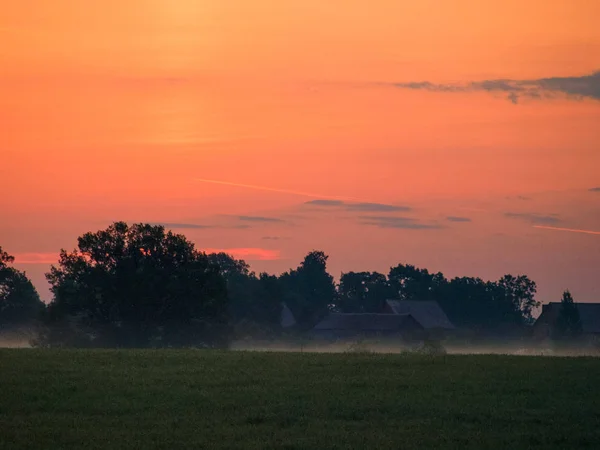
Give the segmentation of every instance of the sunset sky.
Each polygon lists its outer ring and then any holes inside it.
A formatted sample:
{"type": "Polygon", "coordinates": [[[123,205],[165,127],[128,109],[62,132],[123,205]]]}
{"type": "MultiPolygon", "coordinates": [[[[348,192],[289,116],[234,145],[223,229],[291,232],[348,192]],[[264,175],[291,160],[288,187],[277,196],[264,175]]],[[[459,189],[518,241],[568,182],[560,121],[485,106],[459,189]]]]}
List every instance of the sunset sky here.
{"type": "Polygon", "coordinates": [[[476,276],[494,280],[506,273],[527,274],[538,283],[538,301],[558,301],[564,289],[570,289],[576,301],[600,301],[600,1],[594,0],[343,0],[51,0],[0,0],[0,175],[5,189],[0,199],[0,246],[16,257],[16,266],[30,274],[44,299],[51,299],[43,276],[62,248],[73,249],[78,235],[104,228],[114,221],[161,223],[187,236],[202,250],[224,249],[247,260],[255,270],[279,273],[297,265],[307,251],[320,248],[330,255],[330,272],[337,277],[345,270],[378,270],[386,273],[393,264],[412,263],[450,276],[476,276]]]}

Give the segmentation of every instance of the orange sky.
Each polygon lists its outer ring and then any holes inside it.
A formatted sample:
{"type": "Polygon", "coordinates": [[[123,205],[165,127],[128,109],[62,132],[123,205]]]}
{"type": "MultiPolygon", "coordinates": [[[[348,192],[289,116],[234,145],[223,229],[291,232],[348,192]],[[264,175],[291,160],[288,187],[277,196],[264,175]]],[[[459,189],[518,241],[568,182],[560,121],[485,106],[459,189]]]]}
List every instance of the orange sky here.
{"type": "Polygon", "coordinates": [[[552,98],[520,98],[517,105],[506,99],[511,91],[433,92],[422,89],[399,89],[394,83],[427,82],[453,86],[498,79],[521,80],[584,76],[600,69],[600,2],[594,0],[498,1],[471,0],[281,1],[106,0],[98,3],[75,0],[0,0],[0,174],[9,194],[0,197],[0,243],[30,273],[45,296],[43,273],[61,247],[72,248],[78,235],[119,220],[175,224],[200,247],[232,249],[258,269],[279,272],[297,264],[305,252],[319,247],[331,254],[331,273],[359,269],[384,271],[397,262],[415,263],[450,274],[499,278],[504,273],[526,272],[539,283],[541,301],[558,301],[562,289],[570,288],[577,300],[599,301],[600,236],[532,226],[600,231],[600,193],[589,190],[600,186],[600,100],[589,96],[579,100],[553,91],[552,98]],[[365,202],[411,206],[407,213],[303,205],[314,198],[352,198],[365,202]],[[406,215],[432,227],[406,228],[380,218],[406,215]],[[448,221],[448,216],[467,218],[471,221],[448,221]],[[206,183],[201,178],[233,184],[206,183]]]}

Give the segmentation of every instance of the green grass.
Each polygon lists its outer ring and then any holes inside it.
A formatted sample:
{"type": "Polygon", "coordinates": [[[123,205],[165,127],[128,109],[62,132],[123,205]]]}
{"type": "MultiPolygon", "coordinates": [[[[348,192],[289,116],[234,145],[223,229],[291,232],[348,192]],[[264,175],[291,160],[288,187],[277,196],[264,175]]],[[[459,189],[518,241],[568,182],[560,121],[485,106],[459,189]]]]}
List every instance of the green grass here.
{"type": "Polygon", "coordinates": [[[0,448],[81,449],[278,448],[372,448],[409,449],[438,448],[510,449],[523,448],[600,448],[600,359],[491,356],[451,356],[435,357],[408,355],[265,353],[195,351],[107,351],[9,350],[0,350],[0,448]]]}

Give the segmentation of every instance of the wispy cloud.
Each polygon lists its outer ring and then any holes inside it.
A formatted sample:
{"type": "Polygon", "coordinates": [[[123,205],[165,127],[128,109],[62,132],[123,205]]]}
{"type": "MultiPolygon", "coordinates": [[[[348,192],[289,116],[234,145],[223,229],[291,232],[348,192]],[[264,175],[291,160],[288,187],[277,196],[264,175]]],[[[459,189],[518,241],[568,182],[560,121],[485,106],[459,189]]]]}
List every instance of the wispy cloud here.
{"type": "Polygon", "coordinates": [[[446,218],[448,221],[455,222],[469,222],[473,221],[471,219],[466,217],[453,216],[449,216],[446,218]]]}
{"type": "Polygon", "coordinates": [[[556,224],[561,222],[560,218],[555,215],[543,215],[532,213],[521,213],[507,212],[503,215],[508,218],[523,220],[535,224],[556,224]]]}
{"type": "Polygon", "coordinates": [[[596,235],[600,235],[600,231],[587,230],[579,229],[565,228],[548,226],[538,225],[533,225],[534,228],[550,230],[557,231],[569,232],[596,235]]]}
{"type": "Polygon", "coordinates": [[[15,259],[14,263],[18,265],[19,264],[53,264],[58,262],[59,258],[59,252],[51,253],[39,253],[33,252],[31,253],[18,253],[14,255],[15,259]]]}
{"type": "Polygon", "coordinates": [[[435,224],[422,223],[416,219],[407,217],[374,216],[361,216],[360,219],[361,223],[365,225],[376,226],[380,228],[405,229],[434,229],[441,228],[439,225],[435,224]]]}
{"type": "Polygon", "coordinates": [[[600,192],[600,187],[592,187],[594,188],[590,188],[589,191],[592,192],[600,192]]]}
{"type": "Polygon", "coordinates": [[[374,203],[350,203],[345,206],[346,209],[351,211],[374,212],[406,212],[411,210],[411,208],[407,206],[393,205],[374,203]]]}
{"type": "Polygon", "coordinates": [[[243,259],[251,261],[254,260],[277,260],[281,259],[280,250],[274,250],[259,248],[206,248],[201,250],[208,254],[213,253],[226,253],[238,259],[243,259]]]}
{"type": "Polygon", "coordinates": [[[252,226],[246,223],[241,223],[243,224],[236,224],[229,226],[221,226],[221,228],[222,228],[229,229],[227,228],[234,229],[248,229],[253,228],[252,226]]]}
{"type": "Polygon", "coordinates": [[[239,221],[250,222],[275,223],[280,223],[285,221],[282,219],[270,217],[258,216],[251,216],[241,215],[243,216],[238,216],[239,221]]]}
{"type": "Polygon", "coordinates": [[[197,224],[185,223],[164,223],[160,222],[162,223],[150,223],[150,225],[157,226],[162,226],[168,229],[202,229],[211,228],[214,226],[197,224]]]}
{"type": "Polygon", "coordinates": [[[317,199],[318,200],[314,200],[306,202],[305,204],[310,205],[328,207],[339,207],[344,206],[345,203],[343,201],[339,200],[317,199]]]}
{"type": "Polygon", "coordinates": [[[321,199],[317,200],[309,201],[304,204],[313,206],[329,208],[335,208],[348,211],[371,212],[404,212],[411,211],[412,208],[407,206],[365,202],[347,202],[336,200],[330,200],[321,199]]]}
{"type": "Polygon", "coordinates": [[[538,99],[551,98],[561,95],[571,99],[581,99],[585,98],[600,100],[600,71],[588,75],[565,77],[554,77],[534,79],[493,79],[452,84],[437,84],[426,81],[399,83],[394,83],[395,87],[403,89],[422,90],[454,93],[477,92],[504,93],[507,99],[516,104],[522,98],[538,99]]]}
{"type": "Polygon", "coordinates": [[[299,196],[317,198],[326,198],[342,200],[352,200],[359,201],[361,200],[354,197],[321,194],[277,188],[264,186],[239,183],[220,180],[216,180],[199,178],[194,178],[194,180],[202,183],[215,184],[241,188],[265,191],[299,196]]]}

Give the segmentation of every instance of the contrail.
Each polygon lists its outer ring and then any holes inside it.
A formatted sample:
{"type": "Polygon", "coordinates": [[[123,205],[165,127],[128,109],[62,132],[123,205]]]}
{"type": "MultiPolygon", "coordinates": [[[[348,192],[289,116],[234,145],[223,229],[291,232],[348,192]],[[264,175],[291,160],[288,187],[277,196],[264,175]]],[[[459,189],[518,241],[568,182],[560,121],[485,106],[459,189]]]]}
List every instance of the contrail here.
{"type": "Polygon", "coordinates": [[[194,178],[194,180],[205,183],[217,184],[252,189],[287,194],[308,197],[312,198],[341,200],[358,201],[362,200],[355,197],[343,196],[337,196],[327,195],[297,191],[252,185],[230,182],[218,180],[214,180],[198,178],[194,178]]]}
{"type": "Polygon", "coordinates": [[[596,235],[600,235],[600,231],[586,230],[576,229],[564,228],[548,226],[536,225],[532,227],[536,228],[552,230],[559,231],[563,231],[588,234],[596,235]]]}

